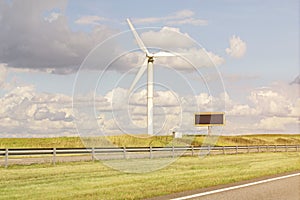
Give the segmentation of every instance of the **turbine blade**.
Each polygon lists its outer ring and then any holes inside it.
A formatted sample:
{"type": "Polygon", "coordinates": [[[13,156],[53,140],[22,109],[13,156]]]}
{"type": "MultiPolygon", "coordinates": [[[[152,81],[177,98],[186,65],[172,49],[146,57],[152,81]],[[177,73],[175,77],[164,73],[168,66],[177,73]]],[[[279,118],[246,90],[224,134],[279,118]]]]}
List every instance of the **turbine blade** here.
{"type": "Polygon", "coordinates": [[[145,46],[143,42],[136,31],[130,20],[127,18],[127,21],[131,30],[132,31],[135,38],[137,42],[139,47],[142,51],[146,53],[147,56],[151,54],[149,52],[148,50],[145,46]]]}
{"type": "Polygon", "coordinates": [[[140,79],[144,73],[147,68],[148,59],[145,59],[144,63],[143,64],[139,70],[134,80],[131,85],[130,89],[129,90],[129,94],[135,86],[136,84],[140,79]]]}
{"type": "Polygon", "coordinates": [[[172,53],[168,52],[157,52],[159,53],[155,53],[154,56],[155,57],[175,57],[176,55],[172,53]]]}

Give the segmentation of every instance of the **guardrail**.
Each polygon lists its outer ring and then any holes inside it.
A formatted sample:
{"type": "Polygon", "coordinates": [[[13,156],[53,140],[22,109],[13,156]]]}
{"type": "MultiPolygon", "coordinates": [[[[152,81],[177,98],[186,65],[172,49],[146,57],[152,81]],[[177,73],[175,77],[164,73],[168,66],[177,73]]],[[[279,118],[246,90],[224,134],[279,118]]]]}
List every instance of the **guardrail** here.
{"type": "Polygon", "coordinates": [[[4,166],[7,167],[9,163],[9,158],[23,157],[34,156],[43,156],[48,155],[48,157],[52,158],[52,163],[55,165],[58,156],[64,156],[68,155],[77,156],[89,155],[91,160],[99,159],[117,159],[140,158],[149,158],[151,159],[155,157],[159,158],[172,156],[172,157],[184,155],[185,156],[205,155],[216,154],[231,154],[261,152],[283,152],[300,151],[300,145],[263,145],[261,146],[182,146],[160,147],[119,147],[95,148],[97,147],[89,148],[12,148],[0,149],[0,156],[4,156],[4,166]]]}

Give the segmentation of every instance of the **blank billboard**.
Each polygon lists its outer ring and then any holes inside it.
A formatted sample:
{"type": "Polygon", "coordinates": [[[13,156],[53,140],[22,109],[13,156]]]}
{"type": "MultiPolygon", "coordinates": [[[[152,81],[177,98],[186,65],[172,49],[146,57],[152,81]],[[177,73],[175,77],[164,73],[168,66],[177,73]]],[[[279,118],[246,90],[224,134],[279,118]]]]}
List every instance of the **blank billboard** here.
{"type": "Polygon", "coordinates": [[[211,112],[209,113],[196,113],[195,116],[195,125],[198,126],[211,126],[224,125],[225,123],[225,118],[224,113],[220,112],[211,112]]]}

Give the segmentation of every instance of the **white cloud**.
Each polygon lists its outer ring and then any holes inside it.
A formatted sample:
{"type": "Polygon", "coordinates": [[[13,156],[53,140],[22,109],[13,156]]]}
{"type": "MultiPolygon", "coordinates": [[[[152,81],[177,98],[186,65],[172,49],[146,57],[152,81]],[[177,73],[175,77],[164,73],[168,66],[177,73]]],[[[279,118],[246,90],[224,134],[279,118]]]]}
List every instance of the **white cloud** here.
{"type": "Polygon", "coordinates": [[[240,39],[240,37],[233,35],[230,39],[229,44],[230,42],[230,47],[225,50],[227,54],[235,58],[240,58],[244,56],[246,52],[247,48],[247,46],[245,42],[240,39]]]}
{"type": "MultiPolygon", "coordinates": [[[[42,4],[32,0],[24,1],[13,1],[10,6],[5,2],[0,2],[0,11],[1,15],[0,26],[4,30],[0,36],[1,45],[0,48],[0,60],[11,68],[33,71],[40,71],[48,73],[65,74],[76,72],[84,59],[95,46],[117,32],[112,29],[100,24],[105,18],[94,15],[80,17],[75,23],[84,24],[98,24],[89,32],[73,31],[69,25],[68,20],[64,13],[67,3],[66,1],[46,1],[42,4]],[[48,16],[43,15],[49,12],[48,16]],[[14,13],[20,13],[15,16],[14,13]]],[[[197,60],[196,65],[200,67],[206,65],[213,66],[212,63],[219,64],[224,62],[224,58],[202,49],[192,49],[193,43],[187,33],[181,33],[179,29],[169,27],[165,27],[157,32],[148,32],[141,35],[147,45],[159,48],[168,47],[169,50],[177,50],[174,48],[184,48],[181,50],[192,54],[190,57],[197,60]],[[199,61],[204,59],[204,63],[199,61]],[[200,55],[197,57],[193,56],[200,55]]],[[[115,40],[110,42],[109,45],[102,44],[103,51],[97,50],[97,55],[93,58],[89,57],[89,61],[92,65],[82,69],[95,69],[99,70],[103,69],[114,59],[120,56],[125,51],[121,44],[115,40]],[[98,60],[100,53],[102,58],[98,60]]],[[[201,24],[201,19],[194,19],[194,12],[189,10],[182,10],[164,18],[166,24],[192,24],[197,25],[201,24]]],[[[122,56],[118,61],[111,65],[115,69],[111,69],[123,72],[140,62],[140,57],[136,58],[128,56],[122,56]]],[[[181,65],[176,68],[186,70],[186,63],[177,59],[173,64],[181,65]]],[[[167,59],[166,62],[170,63],[167,59]]]]}
{"type": "Polygon", "coordinates": [[[292,106],[290,115],[288,116],[294,117],[298,117],[300,120],[300,98],[297,100],[296,100],[295,104],[292,106]]]}
{"type": "MultiPolygon", "coordinates": [[[[146,112],[147,114],[146,99],[147,92],[145,89],[136,91],[130,98],[129,103],[126,97],[128,89],[120,88],[116,88],[108,92],[104,96],[89,94],[78,97],[75,102],[74,109],[72,109],[72,97],[61,94],[52,94],[37,92],[34,86],[30,85],[26,85],[13,88],[0,98],[0,118],[1,122],[0,126],[1,138],[8,135],[21,137],[30,136],[38,137],[45,136],[53,136],[72,135],[76,134],[75,125],[79,126],[79,131],[85,130],[87,134],[100,134],[102,130],[107,134],[120,134],[125,126],[128,133],[146,133],[146,112]]],[[[178,131],[187,132],[195,132],[200,131],[193,124],[194,113],[198,111],[224,111],[224,101],[226,104],[226,125],[223,133],[235,134],[252,133],[270,133],[278,131],[292,133],[297,133],[299,125],[299,121],[300,99],[296,92],[299,88],[295,85],[281,84],[274,84],[267,88],[260,88],[252,91],[249,95],[249,102],[237,102],[232,99],[228,93],[223,93],[218,96],[213,96],[207,93],[203,92],[196,95],[182,95],[169,91],[156,90],[154,94],[155,113],[154,122],[156,129],[161,131],[160,134],[166,134],[176,127],[178,131]]]]}
{"type": "Polygon", "coordinates": [[[154,61],[156,62],[154,63],[162,65],[169,66],[176,69],[190,71],[203,67],[211,67],[218,66],[224,63],[225,61],[223,58],[203,48],[199,47],[199,45],[192,40],[190,36],[186,33],[182,33],[179,28],[164,27],[158,31],[150,31],[142,33],[141,37],[144,42],[146,46],[153,47],[158,50],[169,51],[180,55],[176,57],[161,57],[154,61]]]}
{"type": "Polygon", "coordinates": [[[176,48],[189,48],[194,45],[193,41],[190,36],[186,33],[182,33],[178,28],[168,27],[163,27],[161,30],[157,31],[151,31],[145,32],[141,34],[141,37],[146,46],[153,47],[158,47],[171,49],[176,48]]]}
{"type": "Polygon", "coordinates": [[[300,99],[298,95],[298,87],[294,85],[290,85],[285,83],[274,83],[268,87],[258,88],[251,91],[248,97],[249,102],[242,104],[234,101],[230,104],[226,104],[227,109],[226,113],[229,119],[229,124],[228,122],[225,128],[227,131],[236,132],[238,129],[238,134],[245,133],[271,133],[275,131],[282,133],[299,133],[300,117],[300,99]]]}
{"type": "Polygon", "coordinates": [[[179,53],[178,54],[183,56],[171,57],[162,57],[158,59],[157,59],[156,63],[162,65],[172,67],[172,68],[184,71],[190,71],[195,72],[195,69],[199,69],[203,67],[213,67],[218,66],[226,62],[225,61],[222,57],[221,57],[215,54],[204,49],[191,48],[189,49],[181,49],[179,53]]]}
{"type": "Polygon", "coordinates": [[[206,25],[208,24],[207,20],[200,19],[190,18],[186,18],[188,19],[176,20],[171,21],[173,20],[171,20],[166,23],[168,25],[182,25],[187,24],[195,26],[206,25]]]}
{"type": "Polygon", "coordinates": [[[72,97],[60,94],[54,94],[40,93],[36,92],[35,87],[31,85],[26,85],[24,86],[18,86],[9,91],[0,98],[0,118],[1,122],[0,129],[0,137],[3,137],[3,134],[19,137],[23,137],[27,134],[28,135],[40,137],[46,137],[51,135],[62,136],[63,131],[65,135],[74,134],[73,115],[71,104],[72,97]]]}
{"type": "Polygon", "coordinates": [[[42,71],[49,73],[56,73],[60,74],[67,73],[71,73],[77,70],[83,60],[87,55],[91,49],[114,33],[114,30],[102,25],[98,25],[90,32],[72,31],[68,23],[68,18],[63,14],[68,1],[60,0],[46,0],[42,2],[37,2],[36,0],[20,1],[13,0],[10,5],[5,1],[0,1],[0,11],[2,19],[0,22],[1,31],[0,38],[0,59],[2,63],[7,63],[9,67],[28,69],[32,69],[42,71]],[[44,12],[52,12],[48,16],[44,16],[44,12]]]}
{"type": "Polygon", "coordinates": [[[233,102],[229,108],[228,112],[233,115],[243,114],[248,115],[254,115],[262,117],[288,117],[286,118],[293,117],[295,118],[299,117],[299,112],[297,112],[300,108],[300,99],[298,95],[298,87],[295,85],[291,85],[284,83],[275,83],[267,87],[258,88],[252,90],[248,96],[248,100],[247,104],[241,104],[237,102],[233,102]]]}
{"type": "Polygon", "coordinates": [[[279,116],[287,116],[288,112],[289,114],[293,105],[294,101],[287,96],[283,93],[278,92],[273,89],[269,88],[263,88],[261,89],[257,89],[252,91],[249,97],[258,113],[265,115],[274,116],[274,115],[279,116]]]}
{"type": "Polygon", "coordinates": [[[189,10],[183,10],[179,11],[170,15],[162,17],[155,17],[141,18],[133,19],[133,22],[136,24],[142,24],[159,23],[163,23],[167,25],[180,25],[187,24],[196,26],[203,25],[207,25],[208,23],[208,21],[203,19],[199,19],[192,17],[196,14],[193,11],[189,10]]]}
{"type": "Polygon", "coordinates": [[[88,16],[83,16],[76,20],[75,22],[76,24],[89,25],[99,25],[100,23],[101,22],[107,20],[103,17],[102,17],[94,15],[86,15],[88,16]]]}
{"type": "Polygon", "coordinates": [[[57,12],[52,12],[50,15],[44,18],[45,20],[51,23],[56,20],[61,16],[62,16],[62,14],[57,12]]]}
{"type": "Polygon", "coordinates": [[[0,88],[2,88],[4,86],[7,74],[7,64],[3,63],[0,63],[0,88]]]}
{"type": "Polygon", "coordinates": [[[156,101],[158,106],[165,107],[179,107],[180,105],[180,100],[179,95],[174,92],[168,91],[156,91],[154,96],[155,100],[156,101]]]}
{"type": "Polygon", "coordinates": [[[268,117],[261,120],[260,121],[258,124],[255,124],[255,127],[265,130],[273,130],[284,131],[287,125],[292,124],[299,124],[299,120],[296,118],[278,117],[274,116],[272,117],[268,117]]]}
{"type": "Polygon", "coordinates": [[[230,115],[237,116],[235,115],[240,116],[254,116],[258,114],[258,112],[255,108],[251,108],[249,105],[245,104],[239,104],[232,106],[233,107],[229,110],[228,110],[227,114],[230,115]]]}
{"type": "Polygon", "coordinates": [[[168,17],[169,18],[173,19],[174,18],[178,19],[190,17],[194,16],[195,14],[193,11],[185,9],[186,10],[183,10],[179,11],[168,17]]]}

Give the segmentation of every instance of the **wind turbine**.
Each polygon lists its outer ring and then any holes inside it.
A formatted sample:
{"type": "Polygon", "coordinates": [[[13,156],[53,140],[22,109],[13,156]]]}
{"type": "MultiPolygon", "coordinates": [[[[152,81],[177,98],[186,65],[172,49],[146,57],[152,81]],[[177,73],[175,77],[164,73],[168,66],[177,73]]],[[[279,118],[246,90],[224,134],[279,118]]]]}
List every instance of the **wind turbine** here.
{"type": "Polygon", "coordinates": [[[139,36],[134,27],[129,19],[127,19],[127,21],[132,32],[136,40],[139,47],[146,55],[145,61],[139,70],[129,90],[129,94],[130,93],[142,76],[146,70],[147,68],[147,123],[148,135],[153,135],[153,83],[153,65],[154,59],[160,57],[164,57],[175,56],[174,54],[167,52],[163,52],[163,51],[155,53],[150,53],[139,36]]]}

